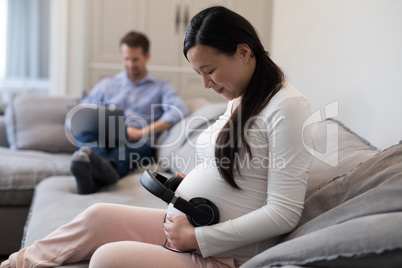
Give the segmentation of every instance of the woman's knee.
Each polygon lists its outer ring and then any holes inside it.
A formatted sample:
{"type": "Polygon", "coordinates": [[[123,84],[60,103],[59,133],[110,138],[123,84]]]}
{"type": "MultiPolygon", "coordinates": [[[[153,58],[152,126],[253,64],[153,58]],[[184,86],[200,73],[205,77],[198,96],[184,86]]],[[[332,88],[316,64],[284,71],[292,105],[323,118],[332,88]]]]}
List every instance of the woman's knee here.
{"type": "Polygon", "coordinates": [[[110,215],[113,211],[113,209],[110,204],[97,203],[89,207],[84,211],[82,213],[80,216],[87,226],[98,226],[102,224],[102,222],[103,222],[109,219],[110,221],[110,215]]]}
{"type": "Polygon", "coordinates": [[[90,262],[89,267],[100,268],[124,267],[127,262],[124,257],[124,242],[114,242],[103,245],[96,250],[92,256],[90,262]]]}

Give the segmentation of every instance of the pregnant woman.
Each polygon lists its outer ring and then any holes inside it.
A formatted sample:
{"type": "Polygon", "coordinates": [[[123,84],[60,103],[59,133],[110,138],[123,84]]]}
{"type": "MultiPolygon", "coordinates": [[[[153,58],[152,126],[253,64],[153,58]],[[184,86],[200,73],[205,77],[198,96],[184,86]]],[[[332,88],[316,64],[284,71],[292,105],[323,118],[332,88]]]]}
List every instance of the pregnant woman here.
{"type": "Polygon", "coordinates": [[[110,204],[97,204],[87,209],[72,221],[32,245],[13,254],[0,267],[51,267],[90,259],[90,267],[236,267],[275,244],[279,236],[294,229],[302,213],[309,169],[313,158],[303,144],[314,144],[314,132],[312,128],[303,130],[303,123],[311,113],[309,104],[302,94],[285,80],[283,73],[269,57],[251,24],[241,16],[223,7],[217,6],[203,10],[192,19],[184,41],[184,54],[207,90],[211,90],[211,94],[219,94],[228,100],[227,110],[217,121],[202,133],[197,142],[197,152],[205,160],[186,175],[175,194],[183,198],[203,197],[212,201],[218,207],[220,215],[219,223],[208,226],[194,227],[183,214],[170,205],[166,210],[153,209],[110,204]]]}

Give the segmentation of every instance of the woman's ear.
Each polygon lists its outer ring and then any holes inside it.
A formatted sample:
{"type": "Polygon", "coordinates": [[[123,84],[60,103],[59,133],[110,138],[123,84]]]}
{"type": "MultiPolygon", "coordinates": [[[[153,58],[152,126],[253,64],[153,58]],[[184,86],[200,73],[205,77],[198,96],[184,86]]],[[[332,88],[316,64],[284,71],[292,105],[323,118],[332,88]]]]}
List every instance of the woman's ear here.
{"type": "Polygon", "coordinates": [[[247,62],[250,58],[254,56],[253,52],[247,44],[239,44],[237,47],[237,51],[242,58],[247,62]]]}

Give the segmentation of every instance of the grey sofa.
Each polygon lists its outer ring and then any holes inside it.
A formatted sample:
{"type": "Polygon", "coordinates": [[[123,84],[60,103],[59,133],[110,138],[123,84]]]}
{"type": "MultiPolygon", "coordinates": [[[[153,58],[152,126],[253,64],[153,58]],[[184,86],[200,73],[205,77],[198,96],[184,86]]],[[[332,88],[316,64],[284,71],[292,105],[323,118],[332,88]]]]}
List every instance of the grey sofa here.
{"type": "MultiPolygon", "coordinates": [[[[24,228],[30,208],[35,188],[43,179],[54,176],[70,176],[71,155],[77,149],[68,139],[65,131],[65,121],[68,108],[78,103],[77,99],[70,97],[58,97],[33,94],[23,94],[15,97],[7,107],[4,115],[0,115],[0,256],[7,256],[21,247],[24,228]]],[[[196,99],[187,102],[191,112],[209,103],[204,99],[196,99]]]]}
{"type": "MultiPolygon", "coordinates": [[[[397,144],[386,150],[380,151],[336,120],[328,119],[318,122],[318,131],[317,146],[309,177],[305,206],[299,225],[294,231],[282,236],[278,244],[249,260],[243,267],[402,267],[402,234],[400,230],[402,223],[402,145],[397,144]]],[[[92,204],[103,202],[152,207],[166,207],[164,203],[147,192],[138,182],[142,169],[130,174],[114,185],[106,187],[96,194],[81,196],[76,194],[74,178],[68,174],[56,174],[38,179],[23,236],[22,246],[31,245],[34,241],[43,237],[61,225],[68,222],[79,213],[92,204]]],[[[178,171],[186,173],[196,164],[194,144],[200,132],[215,120],[225,109],[225,104],[207,104],[198,106],[190,116],[162,135],[159,140],[160,145],[169,145],[158,149],[158,164],[146,167],[162,172],[168,176],[178,171]],[[192,160],[188,162],[177,161],[178,158],[192,160]]],[[[63,267],[87,267],[87,262],[65,265],[63,267]]]]}

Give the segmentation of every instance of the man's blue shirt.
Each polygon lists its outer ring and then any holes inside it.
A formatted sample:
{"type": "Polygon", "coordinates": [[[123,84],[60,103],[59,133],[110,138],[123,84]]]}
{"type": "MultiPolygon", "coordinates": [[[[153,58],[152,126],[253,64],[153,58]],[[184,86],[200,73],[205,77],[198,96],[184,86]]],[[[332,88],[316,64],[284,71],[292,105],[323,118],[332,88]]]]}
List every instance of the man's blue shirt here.
{"type": "Polygon", "coordinates": [[[102,103],[108,105],[112,104],[125,110],[126,125],[138,128],[143,128],[152,123],[160,119],[166,122],[174,124],[189,114],[188,109],[171,84],[168,80],[156,78],[149,71],[144,78],[138,82],[134,83],[129,79],[125,70],[112,77],[106,78],[97,83],[88,95],[81,100],[81,103],[91,103],[98,104],[102,103]]]}

